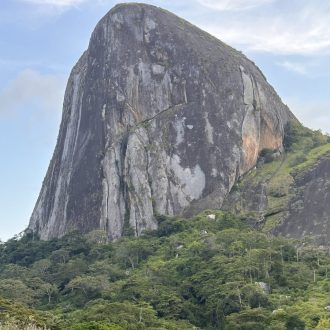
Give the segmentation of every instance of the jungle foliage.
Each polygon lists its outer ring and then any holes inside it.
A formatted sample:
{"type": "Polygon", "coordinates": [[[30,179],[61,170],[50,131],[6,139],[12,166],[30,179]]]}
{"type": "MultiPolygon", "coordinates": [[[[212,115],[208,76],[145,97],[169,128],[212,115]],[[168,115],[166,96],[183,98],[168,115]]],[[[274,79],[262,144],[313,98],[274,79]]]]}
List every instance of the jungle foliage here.
{"type": "Polygon", "coordinates": [[[300,243],[270,236],[247,227],[242,220],[228,213],[208,210],[192,219],[158,217],[159,229],[137,238],[125,237],[113,243],[107,243],[105,233],[101,231],[95,231],[85,235],[73,232],[60,239],[45,241],[38,240],[33,234],[27,232],[21,237],[16,237],[0,245],[0,329],[70,329],[74,330],[171,329],[226,329],[230,330],[283,329],[330,329],[330,312],[325,307],[330,305],[329,250],[307,247],[300,243]]]}

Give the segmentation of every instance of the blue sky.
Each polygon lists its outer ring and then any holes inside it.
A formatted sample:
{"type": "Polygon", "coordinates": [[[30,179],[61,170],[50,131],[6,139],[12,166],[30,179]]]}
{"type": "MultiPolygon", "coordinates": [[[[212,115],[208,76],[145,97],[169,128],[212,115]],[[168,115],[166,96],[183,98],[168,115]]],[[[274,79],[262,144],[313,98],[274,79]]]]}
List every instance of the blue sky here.
{"type": "MultiPolygon", "coordinates": [[[[87,47],[90,35],[98,20],[119,1],[109,0],[2,0],[0,6],[0,144],[1,151],[0,172],[0,239],[5,240],[22,231],[27,225],[56,142],[66,81],[72,67],[87,47]]],[[[326,0],[155,0],[145,2],[160,6],[171,11],[213,34],[223,41],[242,51],[260,67],[283,100],[306,126],[330,133],[330,1],[326,0]]]]}

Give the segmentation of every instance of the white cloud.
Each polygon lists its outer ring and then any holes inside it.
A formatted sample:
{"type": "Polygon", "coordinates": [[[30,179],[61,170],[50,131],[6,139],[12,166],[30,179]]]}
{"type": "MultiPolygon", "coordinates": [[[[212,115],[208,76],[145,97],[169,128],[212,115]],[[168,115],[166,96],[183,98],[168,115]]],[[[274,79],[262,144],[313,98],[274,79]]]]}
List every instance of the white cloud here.
{"type": "Polygon", "coordinates": [[[203,6],[212,9],[222,11],[233,11],[246,10],[254,8],[273,2],[275,0],[196,0],[203,6]]]}
{"type": "Polygon", "coordinates": [[[306,64],[299,63],[295,62],[287,61],[283,61],[285,62],[279,62],[276,64],[282,67],[283,67],[289,71],[291,71],[302,75],[306,75],[308,71],[307,72],[307,68],[306,64]]]}
{"type": "Polygon", "coordinates": [[[302,100],[298,100],[295,98],[286,100],[290,109],[304,125],[310,128],[315,129],[321,129],[323,132],[330,133],[330,102],[303,102],[302,100]]]}
{"type": "Polygon", "coordinates": [[[78,6],[80,4],[86,1],[87,0],[20,0],[28,3],[38,5],[50,6],[57,7],[61,8],[78,6]]]}
{"type": "Polygon", "coordinates": [[[200,25],[208,31],[223,41],[247,51],[262,52],[267,52],[275,54],[316,55],[330,54],[330,26],[328,22],[330,21],[330,3],[319,0],[298,2],[297,0],[281,6],[281,1],[277,0],[270,8],[263,8],[262,12],[258,10],[250,11],[248,16],[247,14],[234,12],[223,15],[219,14],[215,19],[202,22],[200,25]]]}
{"type": "Polygon", "coordinates": [[[58,75],[42,74],[36,71],[30,69],[26,69],[19,73],[15,79],[9,83],[9,84],[0,94],[0,113],[7,113],[26,108],[31,106],[45,111],[61,111],[65,85],[65,78],[58,75]]]}

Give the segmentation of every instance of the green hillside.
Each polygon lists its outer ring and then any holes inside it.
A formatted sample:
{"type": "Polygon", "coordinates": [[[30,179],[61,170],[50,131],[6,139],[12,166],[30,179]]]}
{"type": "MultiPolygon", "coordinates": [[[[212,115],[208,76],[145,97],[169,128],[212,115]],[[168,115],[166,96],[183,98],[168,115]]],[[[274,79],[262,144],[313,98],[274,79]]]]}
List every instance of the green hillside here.
{"type": "Polygon", "coordinates": [[[330,312],[324,308],[330,304],[330,280],[327,273],[330,268],[330,258],[325,251],[315,248],[305,248],[287,240],[275,238],[247,227],[243,221],[228,213],[217,211],[207,211],[190,220],[175,218],[158,217],[159,229],[140,238],[126,237],[114,243],[105,244],[104,232],[98,231],[83,237],[75,232],[60,239],[47,242],[34,239],[31,233],[20,239],[15,238],[1,245],[0,293],[3,298],[0,302],[1,329],[21,329],[34,324],[52,329],[251,329],[330,329],[330,312]]]}

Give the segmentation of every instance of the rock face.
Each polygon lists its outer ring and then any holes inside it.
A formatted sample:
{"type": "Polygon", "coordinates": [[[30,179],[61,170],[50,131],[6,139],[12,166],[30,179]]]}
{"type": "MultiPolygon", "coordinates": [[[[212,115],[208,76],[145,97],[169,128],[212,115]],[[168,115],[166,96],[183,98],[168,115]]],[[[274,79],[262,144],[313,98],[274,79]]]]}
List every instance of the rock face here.
{"type": "Polygon", "coordinates": [[[255,170],[250,172],[241,179],[229,193],[222,206],[223,210],[230,211],[242,218],[246,219],[249,224],[265,232],[305,241],[305,243],[327,246],[330,238],[330,138],[328,143],[322,146],[323,151],[314,160],[310,158],[320,147],[305,151],[306,158],[301,159],[299,163],[295,164],[296,155],[302,155],[297,151],[292,151],[269,163],[258,166],[255,170]]]}
{"type": "Polygon", "coordinates": [[[300,174],[295,176],[293,186],[294,192],[293,196],[289,201],[287,208],[287,215],[281,224],[275,228],[274,233],[283,235],[287,237],[301,239],[308,238],[320,245],[328,246],[330,235],[330,153],[320,158],[314,165],[300,174]]]}
{"type": "Polygon", "coordinates": [[[55,151],[30,221],[29,227],[45,239],[61,236],[75,228],[84,233],[94,229],[106,229],[110,240],[121,236],[124,230],[131,228],[137,236],[145,229],[156,228],[155,214],[177,215],[181,214],[190,215],[206,208],[220,208],[225,197],[231,189],[238,177],[255,166],[260,151],[265,148],[281,150],[284,127],[287,121],[294,118],[257,67],[243,55],[205,32],[172,14],[156,7],[142,4],[122,4],[115,7],[98,23],[92,35],[89,46],[72,71],[66,89],[61,126],[55,151]]]}

